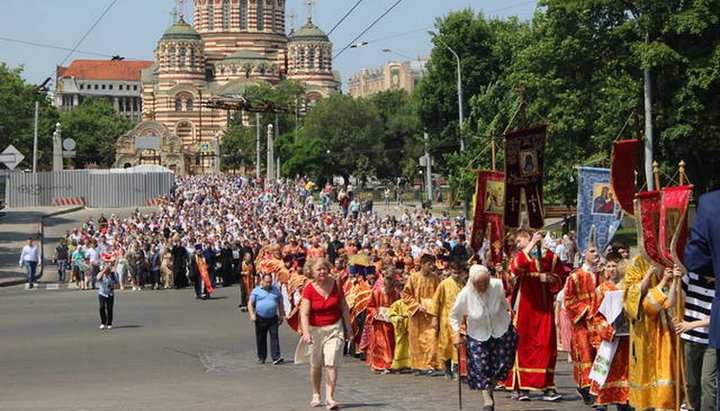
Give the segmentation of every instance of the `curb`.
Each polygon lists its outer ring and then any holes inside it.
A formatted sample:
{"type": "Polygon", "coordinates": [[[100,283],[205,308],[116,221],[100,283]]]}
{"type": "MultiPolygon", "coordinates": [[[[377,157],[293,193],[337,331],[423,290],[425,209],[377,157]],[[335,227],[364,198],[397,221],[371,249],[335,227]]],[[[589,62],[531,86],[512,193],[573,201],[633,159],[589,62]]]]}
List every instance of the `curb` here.
{"type": "MultiPolygon", "coordinates": [[[[43,215],[34,223],[36,226],[34,231],[37,236],[38,240],[37,240],[40,251],[40,258],[43,263],[41,265],[39,270],[36,274],[36,281],[42,278],[44,267],[45,269],[44,246],[44,219],[50,217],[71,213],[85,209],[85,206],[77,206],[71,208],[53,212],[43,215]]],[[[0,282],[0,287],[6,287],[24,284],[28,282],[25,278],[21,280],[13,280],[5,282],[0,282]]]]}

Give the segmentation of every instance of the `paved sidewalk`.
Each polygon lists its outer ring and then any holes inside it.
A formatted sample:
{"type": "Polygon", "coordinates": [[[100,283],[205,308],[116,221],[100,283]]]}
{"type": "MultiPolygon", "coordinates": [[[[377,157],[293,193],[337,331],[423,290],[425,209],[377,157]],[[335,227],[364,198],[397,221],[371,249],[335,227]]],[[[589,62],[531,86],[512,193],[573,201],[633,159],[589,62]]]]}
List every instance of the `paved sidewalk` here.
{"type": "MultiPolygon", "coordinates": [[[[28,237],[39,238],[41,232],[40,221],[45,216],[65,212],[79,208],[76,206],[69,206],[65,207],[44,207],[3,209],[4,216],[0,218],[0,285],[12,284],[25,279],[25,273],[23,268],[18,266],[20,253],[28,237]]],[[[48,260],[53,256],[45,254],[44,259],[48,260]]]]}

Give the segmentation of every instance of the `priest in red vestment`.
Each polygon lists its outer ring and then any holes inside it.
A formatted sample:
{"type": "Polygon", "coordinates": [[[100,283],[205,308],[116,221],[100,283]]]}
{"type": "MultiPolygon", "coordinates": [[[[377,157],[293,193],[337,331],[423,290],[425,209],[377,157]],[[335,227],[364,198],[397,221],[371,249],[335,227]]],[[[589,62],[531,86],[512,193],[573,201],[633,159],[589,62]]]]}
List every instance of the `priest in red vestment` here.
{"type": "Polygon", "coordinates": [[[514,313],[514,324],[520,336],[515,363],[505,386],[513,391],[513,398],[522,401],[530,401],[529,390],[543,391],[543,401],[557,401],[562,397],[557,393],[554,378],[554,372],[557,355],[557,343],[553,304],[556,294],[563,288],[565,277],[563,265],[552,251],[543,248],[539,256],[538,252],[543,236],[540,232],[532,234],[528,230],[521,229],[515,234],[516,244],[521,251],[516,254],[510,264],[510,271],[513,282],[512,306],[514,313]]]}
{"type": "Polygon", "coordinates": [[[367,310],[365,328],[371,328],[371,333],[366,352],[366,361],[374,371],[384,374],[390,373],[390,369],[393,361],[395,345],[394,327],[390,321],[390,306],[400,298],[398,286],[398,282],[395,278],[394,270],[388,270],[384,278],[377,281],[382,283],[382,287],[373,287],[372,293],[367,310]]]}

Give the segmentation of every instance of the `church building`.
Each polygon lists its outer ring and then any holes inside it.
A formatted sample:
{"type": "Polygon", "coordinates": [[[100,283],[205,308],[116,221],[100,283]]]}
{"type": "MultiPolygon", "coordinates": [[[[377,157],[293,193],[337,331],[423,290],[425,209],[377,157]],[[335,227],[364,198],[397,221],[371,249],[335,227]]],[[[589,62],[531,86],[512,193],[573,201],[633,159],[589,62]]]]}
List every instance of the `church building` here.
{"type": "Polygon", "coordinates": [[[213,172],[219,160],[215,153],[228,123],[229,112],[205,106],[212,97],[241,95],[248,86],[262,82],[276,84],[284,79],[303,83],[307,103],[311,103],[331,94],[340,92],[341,85],[338,74],[332,70],[332,45],[327,35],[308,18],[306,24],[298,30],[286,35],[285,0],[194,0],[194,14],[193,25],[186,23],[182,14],[177,22],[165,31],[157,45],[154,65],[142,71],[141,78],[143,121],[127,134],[119,138],[116,144],[116,167],[127,167],[145,163],[160,164],[180,174],[197,174],[213,172]]]}

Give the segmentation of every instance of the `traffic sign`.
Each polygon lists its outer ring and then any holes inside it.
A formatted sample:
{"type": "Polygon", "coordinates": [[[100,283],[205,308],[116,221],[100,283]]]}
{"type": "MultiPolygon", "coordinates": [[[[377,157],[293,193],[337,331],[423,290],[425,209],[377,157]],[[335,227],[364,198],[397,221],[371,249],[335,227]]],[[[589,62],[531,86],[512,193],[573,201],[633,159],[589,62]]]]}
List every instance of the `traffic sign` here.
{"type": "Polygon", "coordinates": [[[9,145],[0,155],[0,162],[4,163],[8,168],[8,169],[12,170],[26,157],[16,149],[13,145],[9,145]]]}
{"type": "Polygon", "coordinates": [[[64,150],[69,151],[74,151],[76,147],[76,143],[74,139],[70,138],[67,138],[63,140],[62,145],[64,150]]]}

